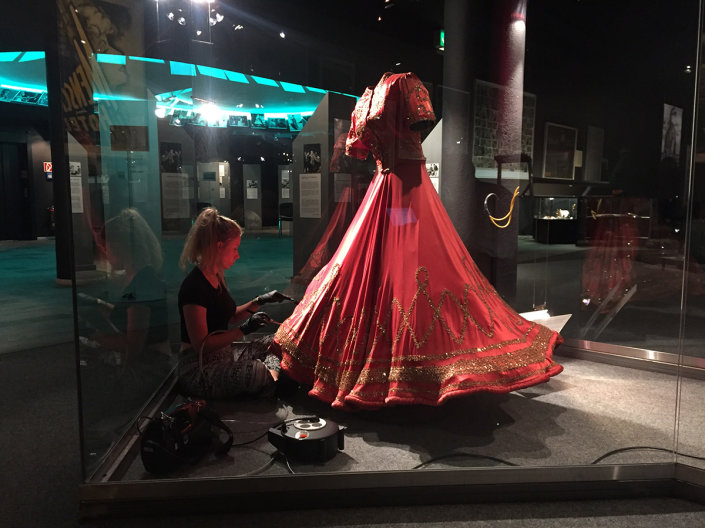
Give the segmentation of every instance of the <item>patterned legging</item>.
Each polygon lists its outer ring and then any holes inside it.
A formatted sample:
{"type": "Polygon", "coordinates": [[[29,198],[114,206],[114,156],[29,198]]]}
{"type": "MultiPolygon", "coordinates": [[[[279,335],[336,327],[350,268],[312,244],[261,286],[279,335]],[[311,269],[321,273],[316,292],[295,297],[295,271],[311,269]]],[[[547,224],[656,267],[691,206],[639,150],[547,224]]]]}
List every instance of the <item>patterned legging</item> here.
{"type": "Polygon", "coordinates": [[[263,396],[272,395],[275,390],[275,382],[269,370],[280,371],[280,359],[276,353],[277,347],[273,346],[272,335],[245,342],[237,342],[209,354],[204,358],[202,372],[199,366],[199,360],[197,352],[191,348],[181,353],[178,366],[179,388],[186,395],[199,398],[228,399],[245,394],[263,396]]]}

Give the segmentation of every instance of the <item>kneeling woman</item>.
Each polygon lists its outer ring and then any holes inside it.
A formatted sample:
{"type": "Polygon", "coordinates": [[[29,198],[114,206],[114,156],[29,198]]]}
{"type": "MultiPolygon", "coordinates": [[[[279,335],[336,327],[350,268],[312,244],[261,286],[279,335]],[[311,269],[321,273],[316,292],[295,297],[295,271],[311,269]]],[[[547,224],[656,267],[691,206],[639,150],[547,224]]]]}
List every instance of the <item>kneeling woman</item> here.
{"type": "Polygon", "coordinates": [[[269,315],[259,310],[262,305],[271,302],[279,302],[290,299],[275,290],[238,306],[231,296],[225,282],[224,271],[232,266],[239,257],[242,228],[233,220],[221,215],[213,208],[206,208],[197,217],[187,236],[179,264],[185,271],[190,264],[196,264],[182,282],[178,296],[178,304],[181,322],[181,352],[179,362],[179,388],[189,396],[218,399],[225,399],[244,394],[272,394],[279,374],[279,358],[270,336],[238,343],[245,336],[270,322],[269,315]]]}

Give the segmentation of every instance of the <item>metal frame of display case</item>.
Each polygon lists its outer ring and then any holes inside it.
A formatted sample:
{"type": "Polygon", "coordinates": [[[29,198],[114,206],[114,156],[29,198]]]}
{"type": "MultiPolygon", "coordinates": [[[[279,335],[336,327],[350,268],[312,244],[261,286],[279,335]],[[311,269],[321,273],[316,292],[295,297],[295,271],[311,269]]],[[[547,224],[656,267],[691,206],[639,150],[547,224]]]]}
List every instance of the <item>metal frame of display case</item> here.
{"type": "Polygon", "coordinates": [[[91,484],[82,486],[80,496],[80,515],[83,519],[99,517],[173,513],[176,503],[180,514],[206,512],[244,512],[277,510],[349,507],[356,506],[397,506],[491,502],[604,499],[670,496],[701,502],[705,501],[705,471],[678,463],[628,464],[599,466],[535,467],[480,469],[345,473],[265,477],[246,477],[91,484]]]}

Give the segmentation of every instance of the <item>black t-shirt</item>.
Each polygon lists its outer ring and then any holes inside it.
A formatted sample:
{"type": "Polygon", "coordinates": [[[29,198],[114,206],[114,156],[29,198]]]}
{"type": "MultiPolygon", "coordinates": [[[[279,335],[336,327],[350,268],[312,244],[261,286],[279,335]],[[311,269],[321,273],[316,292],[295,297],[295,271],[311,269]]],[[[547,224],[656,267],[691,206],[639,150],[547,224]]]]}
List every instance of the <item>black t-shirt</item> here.
{"type": "Polygon", "coordinates": [[[181,323],[181,340],[185,343],[190,343],[184,318],[183,309],[184,305],[197,305],[206,308],[207,327],[209,333],[218,330],[227,330],[230,318],[235,314],[237,306],[226,287],[220,286],[214,289],[197,266],[182,281],[178,296],[178,305],[181,323]]]}

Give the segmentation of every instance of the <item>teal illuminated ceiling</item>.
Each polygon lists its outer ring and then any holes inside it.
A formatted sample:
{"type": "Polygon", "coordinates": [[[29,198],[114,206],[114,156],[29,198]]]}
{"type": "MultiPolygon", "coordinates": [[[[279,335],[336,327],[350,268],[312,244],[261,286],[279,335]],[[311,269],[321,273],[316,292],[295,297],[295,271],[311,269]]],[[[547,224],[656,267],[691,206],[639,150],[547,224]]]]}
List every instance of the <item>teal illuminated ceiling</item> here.
{"type": "Polygon", "coordinates": [[[14,103],[47,106],[48,102],[46,83],[44,52],[29,52],[0,52],[0,101],[14,103]]]}
{"type": "MultiPolygon", "coordinates": [[[[311,115],[319,104],[326,90],[208,66],[143,57],[108,54],[96,54],[95,59],[96,74],[105,79],[125,78],[133,80],[131,89],[117,86],[94,91],[93,97],[95,101],[116,100],[145,100],[145,93],[155,94],[156,106],[166,110],[175,109],[197,111],[202,105],[215,106],[226,114],[242,114],[249,113],[264,114],[270,117],[291,114],[311,115]]],[[[46,105],[47,93],[44,53],[33,51],[21,52],[0,52],[0,101],[46,105]]]]}

